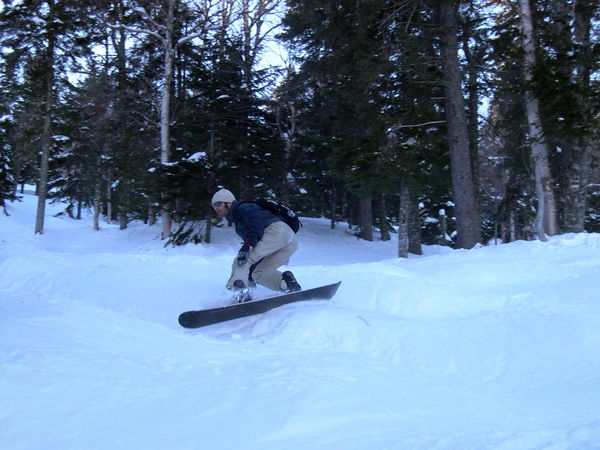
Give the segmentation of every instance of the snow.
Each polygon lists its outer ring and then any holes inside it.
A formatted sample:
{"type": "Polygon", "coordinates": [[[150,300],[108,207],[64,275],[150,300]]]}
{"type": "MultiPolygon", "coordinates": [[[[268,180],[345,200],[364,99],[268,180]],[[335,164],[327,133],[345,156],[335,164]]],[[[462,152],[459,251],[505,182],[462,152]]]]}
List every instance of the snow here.
{"type": "Polygon", "coordinates": [[[195,153],[186,159],[191,162],[197,162],[201,161],[207,157],[207,154],[204,152],[197,152],[195,153]]]}
{"type": "Polygon", "coordinates": [[[8,449],[554,449],[600,449],[600,308],[598,285],[600,270],[600,234],[565,234],[545,242],[518,242],[468,251],[426,246],[424,256],[396,259],[396,242],[366,242],[355,239],[343,226],[331,231],[326,219],[305,219],[291,267],[306,288],[343,280],[333,300],[291,304],[261,315],[196,330],[182,329],[176,321],[180,312],[225,304],[230,294],[223,288],[240,241],[228,227],[213,230],[214,244],[164,249],[159,227],[135,223],[122,232],[114,224],[94,233],[90,218],[80,221],[52,216],[65,205],[48,205],[44,235],[33,235],[36,198],[25,194],[23,202],[9,205],[10,217],[0,216],[0,447],[8,449]]]}

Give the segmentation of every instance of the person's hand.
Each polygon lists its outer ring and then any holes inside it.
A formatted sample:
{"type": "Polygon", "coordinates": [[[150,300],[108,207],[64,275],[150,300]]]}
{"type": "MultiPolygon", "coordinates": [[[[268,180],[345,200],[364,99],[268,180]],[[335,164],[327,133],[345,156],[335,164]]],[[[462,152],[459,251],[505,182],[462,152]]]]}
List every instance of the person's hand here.
{"type": "Polygon", "coordinates": [[[250,248],[255,246],[257,242],[255,238],[247,238],[238,252],[237,261],[238,266],[242,266],[246,264],[248,259],[248,255],[250,251],[250,248]]]}

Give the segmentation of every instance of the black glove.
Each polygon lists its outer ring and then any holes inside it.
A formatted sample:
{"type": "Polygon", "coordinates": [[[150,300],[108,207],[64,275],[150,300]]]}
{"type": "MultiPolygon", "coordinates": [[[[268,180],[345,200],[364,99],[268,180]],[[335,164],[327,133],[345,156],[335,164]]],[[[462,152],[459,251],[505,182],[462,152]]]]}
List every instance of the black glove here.
{"type": "Polygon", "coordinates": [[[238,253],[237,260],[237,265],[242,266],[246,264],[250,250],[250,247],[254,247],[257,242],[255,238],[246,238],[243,244],[238,253]]]}

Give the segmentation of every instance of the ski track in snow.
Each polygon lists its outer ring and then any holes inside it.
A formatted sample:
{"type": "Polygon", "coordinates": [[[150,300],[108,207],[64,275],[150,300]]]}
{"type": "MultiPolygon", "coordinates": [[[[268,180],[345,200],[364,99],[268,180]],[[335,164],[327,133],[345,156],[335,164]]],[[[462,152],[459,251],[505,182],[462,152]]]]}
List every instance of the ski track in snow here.
{"type": "Polygon", "coordinates": [[[33,236],[35,197],[25,195],[24,202],[10,205],[11,216],[0,219],[0,448],[21,449],[600,449],[600,234],[573,234],[556,237],[545,243],[524,241],[466,251],[431,246],[423,256],[395,259],[396,242],[363,242],[348,234],[343,226],[331,231],[327,220],[305,219],[299,237],[301,246],[291,265],[304,288],[343,280],[333,300],[290,304],[264,314],[196,330],[179,328],[177,317],[180,312],[226,304],[230,295],[223,286],[240,241],[231,228],[214,229],[214,244],[167,248],[157,238],[161,228],[134,223],[126,231],[105,223],[101,232],[92,232],[89,219],[81,221],[51,217],[61,206],[49,206],[44,236],[33,236]]]}

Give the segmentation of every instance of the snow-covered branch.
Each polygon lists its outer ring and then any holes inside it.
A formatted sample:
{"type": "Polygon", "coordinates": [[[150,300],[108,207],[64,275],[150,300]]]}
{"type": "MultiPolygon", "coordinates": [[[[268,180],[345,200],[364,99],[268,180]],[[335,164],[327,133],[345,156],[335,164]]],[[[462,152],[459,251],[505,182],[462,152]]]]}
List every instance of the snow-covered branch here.
{"type": "Polygon", "coordinates": [[[137,34],[144,34],[149,35],[155,37],[160,40],[164,44],[166,39],[158,33],[154,31],[146,29],[141,29],[133,27],[126,26],[121,24],[116,25],[114,24],[108,24],[109,28],[117,30],[125,30],[137,34]]]}

